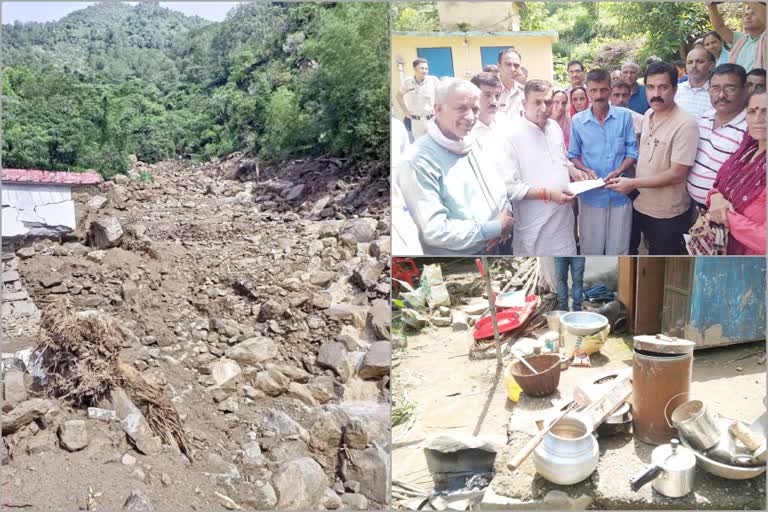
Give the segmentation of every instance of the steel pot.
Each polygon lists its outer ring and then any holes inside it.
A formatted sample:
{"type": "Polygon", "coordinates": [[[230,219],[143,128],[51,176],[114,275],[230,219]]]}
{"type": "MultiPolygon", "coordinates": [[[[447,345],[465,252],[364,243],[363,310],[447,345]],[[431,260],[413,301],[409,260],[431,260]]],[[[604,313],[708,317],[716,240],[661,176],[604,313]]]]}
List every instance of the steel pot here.
{"type": "Polygon", "coordinates": [[[690,493],[693,489],[695,473],[696,458],[692,450],[680,445],[680,440],[672,439],[670,443],[656,447],[652,453],[651,464],[633,477],[630,481],[630,486],[633,491],[637,491],[647,483],[652,482],[652,486],[656,491],[665,496],[674,498],[684,496],[690,493]]]}
{"type": "Polygon", "coordinates": [[[533,453],[533,463],[538,473],[548,481],[561,485],[571,485],[582,481],[589,477],[597,467],[599,454],[597,439],[592,435],[592,427],[587,419],[577,414],[569,414],[555,425],[544,437],[541,443],[533,453]]]}

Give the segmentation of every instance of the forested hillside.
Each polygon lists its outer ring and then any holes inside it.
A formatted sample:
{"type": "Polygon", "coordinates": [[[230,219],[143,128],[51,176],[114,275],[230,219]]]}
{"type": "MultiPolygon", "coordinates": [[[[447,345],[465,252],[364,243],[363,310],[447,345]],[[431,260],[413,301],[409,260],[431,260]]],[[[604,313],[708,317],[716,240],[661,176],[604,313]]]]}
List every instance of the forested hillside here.
{"type": "Polygon", "coordinates": [[[304,4],[283,6],[262,1],[243,4],[230,12],[224,22],[214,23],[150,4],[97,4],[50,23],[19,23],[3,26],[2,50],[3,66],[3,166],[10,167],[57,169],[96,169],[106,176],[126,171],[130,153],[149,163],[167,159],[208,159],[241,150],[269,160],[322,154],[365,159],[384,159],[388,153],[388,21],[386,4],[304,4]]]}

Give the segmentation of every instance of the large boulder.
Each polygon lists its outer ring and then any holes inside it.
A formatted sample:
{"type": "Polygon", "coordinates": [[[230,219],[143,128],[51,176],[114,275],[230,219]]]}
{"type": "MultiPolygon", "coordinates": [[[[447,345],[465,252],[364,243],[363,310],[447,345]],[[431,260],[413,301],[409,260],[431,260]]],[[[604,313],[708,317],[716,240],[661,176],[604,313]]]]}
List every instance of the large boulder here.
{"type": "Polygon", "coordinates": [[[42,417],[49,411],[56,408],[56,403],[52,401],[38,398],[34,398],[20,403],[8,412],[3,414],[2,423],[2,435],[8,435],[13,433],[32,422],[42,417]]]}
{"type": "Polygon", "coordinates": [[[349,219],[344,225],[342,229],[342,234],[349,234],[359,243],[370,242],[374,241],[376,237],[376,229],[378,222],[376,219],[370,218],[360,218],[356,219],[349,219]]]}
{"type": "Polygon", "coordinates": [[[372,344],[365,355],[361,366],[357,374],[362,378],[366,379],[382,377],[389,374],[391,361],[391,344],[387,341],[380,341],[372,344]]]}
{"type": "Polygon", "coordinates": [[[278,349],[276,343],[272,339],[264,337],[254,337],[246,340],[228,349],[226,353],[227,357],[241,364],[248,365],[253,365],[271,360],[278,355],[278,349]]]}
{"type": "Polygon", "coordinates": [[[330,407],[322,412],[310,429],[310,445],[314,448],[321,450],[339,446],[342,439],[342,428],[348,423],[349,419],[348,415],[341,410],[335,407],[330,407]]]}
{"type": "Polygon", "coordinates": [[[367,314],[367,323],[378,339],[390,339],[391,335],[391,308],[389,302],[385,300],[378,299],[373,301],[372,305],[367,314]]]}
{"type": "Polygon", "coordinates": [[[383,504],[388,502],[389,496],[389,455],[381,448],[375,445],[363,450],[352,450],[352,456],[355,464],[345,463],[342,470],[344,480],[354,480],[360,482],[360,493],[371,499],[383,504]]]}
{"type": "Polygon", "coordinates": [[[88,443],[88,438],[85,420],[68,420],[61,425],[59,431],[59,437],[61,445],[66,450],[71,452],[78,451],[86,447],[88,443]]]}
{"type": "Polygon", "coordinates": [[[278,396],[286,391],[291,382],[288,378],[278,371],[274,369],[270,369],[258,373],[254,381],[254,387],[263,391],[270,396],[278,396]]]}
{"type": "Polygon", "coordinates": [[[322,502],[329,484],[328,480],[321,467],[317,462],[308,457],[294,460],[282,465],[273,476],[272,480],[278,499],[276,509],[282,509],[305,510],[318,509],[322,502]]]}
{"type": "Polygon", "coordinates": [[[320,367],[332,370],[337,375],[344,384],[350,378],[350,364],[347,357],[348,353],[345,347],[341,342],[329,341],[320,346],[316,362],[320,367]]]}
{"type": "Polygon", "coordinates": [[[119,221],[116,217],[107,217],[94,221],[91,226],[89,237],[90,245],[98,249],[105,249],[117,246],[124,233],[123,229],[119,221]]]}
{"type": "Polygon", "coordinates": [[[297,438],[305,442],[309,441],[309,433],[297,422],[285,413],[269,408],[263,408],[256,411],[253,423],[262,433],[265,439],[275,444],[287,438],[297,438]]]}
{"type": "Polygon", "coordinates": [[[214,362],[209,367],[211,376],[213,379],[215,386],[225,389],[235,389],[242,380],[242,370],[239,364],[235,360],[224,358],[222,358],[214,362]]]}
{"type": "Polygon", "coordinates": [[[274,509],[277,503],[277,495],[271,483],[264,480],[258,480],[253,483],[244,482],[241,486],[242,490],[240,494],[240,503],[252,509],[259,510],[270,510],[274,509]]]}

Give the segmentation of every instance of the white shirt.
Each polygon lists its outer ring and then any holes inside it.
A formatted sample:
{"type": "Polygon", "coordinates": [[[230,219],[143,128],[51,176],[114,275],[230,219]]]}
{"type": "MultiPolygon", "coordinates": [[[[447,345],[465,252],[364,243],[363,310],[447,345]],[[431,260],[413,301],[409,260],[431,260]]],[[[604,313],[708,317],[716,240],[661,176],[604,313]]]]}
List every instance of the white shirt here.
{"type": "Polygon", "coordinates": [[[515,82],[513,88],[508,90],[502,84],[502,93],[499,102],[499,111],[497,114],[497,119],[500,115],[504,116],[513,121],[518,120],[523,114],[523,110],[522,101],[524,97],[524,90],[517,81],[515,82]]]}
{"type": "Polygon", "coordinates": [[[488,161],[495,163],[498,173],[503,177],[508,197],[511,202],[522,199],[530,188],[520,180],[518,176],[514,175],[514,165],[511,160],[511,150],[509,138],[512,132],[513,123],[505,115],[497,113],[493,122],[490,126],[478,120],[472,130],[472,134],[481,151],[488,161]]]}
{"type": "Polygon", "coordinates": [[[674,100],[681,108],[694,117],[698,118],[713,108],[708,91],[709,87],[709,81],[699,88],[692,87],[689,80],[679,84],[674,100]]]}
{"type": "Polygon", "coordinates": [[[408,133],[403,122],[395,118],[391,118],[391,143],[392,205],[391,250],[393,255],[422,255],[423,251],[419,241],[417,228],[407,208],[401,191],[398,184],[398,172],[409,156],[412,146],[409,140],[408,133]]]}
{"type": "MultiPolygon", "coordinates": [[[[514,173],[526,186],[534,188],[565,189],[570,181],[562,130],[554,120],[549,119],[543,130],[523,116],[513,127],[509,138],[510,158],[514,173]]],[[[559,256],[576,255],[576,246],[574,236],[574,217],[572,203],[558,205],[554,201],[535,200],[523,200],[513,203],[515,213],[513,247],[514,255],[536,256],[540,255],[559,256]]]]}
{"type": "Polygon", "coordinates": [[[407,78],[403,84],[404,98],[410,114],[421,116],[433,114],[436,94],[436,88],[439,83],[438,77],[427,75],[423,81],[419,82],[413,77],[407,78]]]}
{"type": "Polygon", "coordinates": [[[687,189],[690,196],[699,203],[706,204],[707,196],[713,185],[720,167],[738,148],[742,141],[747,129],[746,122],[746,110],[739,113],[730,121],[713,130],[716,111],[713,109],[697,119],[699,134],[696,159],[688,175],[687,182],[687,189]]]}

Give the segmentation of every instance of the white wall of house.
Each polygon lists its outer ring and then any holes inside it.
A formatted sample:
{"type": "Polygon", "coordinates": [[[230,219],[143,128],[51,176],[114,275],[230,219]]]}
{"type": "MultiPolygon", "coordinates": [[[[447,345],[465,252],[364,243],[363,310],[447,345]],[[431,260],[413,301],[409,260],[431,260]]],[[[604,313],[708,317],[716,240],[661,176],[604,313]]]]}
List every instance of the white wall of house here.
{"type": "Polygon", "coordinates": [[[2,238],[18,237],[30,235],[45,236],[55,235],[73,231],[76,226],[75,208],[70,186],[27,183],[2,183],[2,238]]]}

